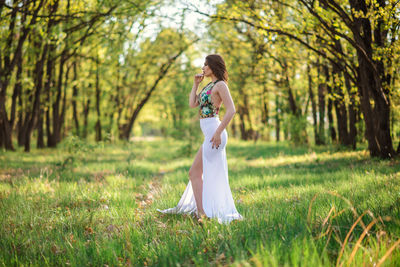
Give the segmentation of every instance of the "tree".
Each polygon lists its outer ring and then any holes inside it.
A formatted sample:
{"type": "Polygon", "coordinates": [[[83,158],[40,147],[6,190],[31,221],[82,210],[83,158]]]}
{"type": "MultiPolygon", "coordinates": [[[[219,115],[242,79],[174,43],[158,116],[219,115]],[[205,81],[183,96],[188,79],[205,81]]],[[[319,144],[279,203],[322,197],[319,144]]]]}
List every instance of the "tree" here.
{"type": "MultiPolygon", "coordinates": [[[[289,0],[285,1],[226,1],[219,10],[224,10],[224,7],[233,7],[236,12],[212,15],[204,14],[213,18],[237,22],[241,21],[263,32],[267,36],[285,36],[303,45],[315,53],[327,59],[335,68],[335,72],[341,71],[345,74],[345,78],[358,88],[358,94],[363,115],[370,154],[384,158],[391,158],[394,154],[390,128],[390,102],[392,87],[393,63],[394,53],[399,42],[398,33],[399,29],[397,16],[399,9],[395,1],[387,1],[379,0],[367,1],[351,0],[344,2],[333,0],[312,1],[302,0],[297,2],[289,0]],[[293,22],[286,24],[282,22],[276,21],[274,12],[267,12],[273,3],[278,3],[291,10],[290,14],[296,14],[301,20],[306,13],[312,17],[311,23],[304,23],[300,20],[292,21],[297,17],[293,16],[286,17],[293,22]],[[322,49],[306,42],[306,36],[311,36],[324,45],[322,49]],[[344,41],[351,49],[344,51],[337,41],[344,41]],[[324,33],[315,32],[315,22],[324,33]],[[351,51],[356,51],[356,57],[352,56],[351,51]],[[382,56],[389,53],[389,57],[382,56]]],[[[338,106],[338,114],[342,108],[338,106]]]]}

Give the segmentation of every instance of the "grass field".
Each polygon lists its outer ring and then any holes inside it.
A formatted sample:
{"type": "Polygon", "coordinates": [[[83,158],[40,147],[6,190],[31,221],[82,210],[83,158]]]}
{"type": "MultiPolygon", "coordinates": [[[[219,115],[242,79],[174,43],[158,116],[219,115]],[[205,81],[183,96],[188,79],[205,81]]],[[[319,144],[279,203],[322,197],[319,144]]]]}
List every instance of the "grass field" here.
{"type": "Polygon", "coordinates": [[[76,139],[71,139],[55,149],[34,150],[29,154],[22,152],[0,152],[0,266],[185,266],[189,265],[220,266],[332,266],[336,265],[369,266],[382,262],[384,266],[400,266],[400,172],[400,160],[384,161],[371,159],[366,151],[339,151],[333,147],[323,148],[291,147],[284,143],[249,143],[230,140],[227,149],[230,184],[237,208],[246,220],[223,225],[214,220],[206,221],[202,226],[189,216],[160,214],[156,210],[175,206],[187,184],[188,172],[194,157],[181,154],[187,144],[181,141],[165,140],[146,141],[116,145],[104,144],[88,145],[76,139]]]}

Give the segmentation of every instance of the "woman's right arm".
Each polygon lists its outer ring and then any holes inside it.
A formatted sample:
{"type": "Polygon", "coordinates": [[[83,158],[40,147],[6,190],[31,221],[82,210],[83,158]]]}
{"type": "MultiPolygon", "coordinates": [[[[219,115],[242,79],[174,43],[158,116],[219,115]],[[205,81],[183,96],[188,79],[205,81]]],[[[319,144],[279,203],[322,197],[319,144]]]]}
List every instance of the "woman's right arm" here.
{"type": "Polygon", "coordinates": [[[192,89],[191,94],[190,92],[189,103],[190,108],[194,108],[198,106],[199,104],[197,100],[196,93],[198,88],[198,84],[194,83],[192,89]]]}
{"type": "Polygon", "coordinates": [[[199,102],[197,100],[196,94],[198,87],[200,83],[204,78],[205,77],[201,74],[196,74],[194,78],[194,82],[193,85],[192,90],[189,97],[189,106],[190,108],[194,108],[198,106],[199,104],[199,102]]]}

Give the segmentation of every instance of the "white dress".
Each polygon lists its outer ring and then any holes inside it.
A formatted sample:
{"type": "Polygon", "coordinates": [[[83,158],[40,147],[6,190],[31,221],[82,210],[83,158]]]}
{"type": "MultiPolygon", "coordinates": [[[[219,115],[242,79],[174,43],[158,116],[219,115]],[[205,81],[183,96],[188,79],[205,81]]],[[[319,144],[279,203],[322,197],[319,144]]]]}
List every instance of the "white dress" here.
{"type": "MultiPolygon", "coordinates": [[[[243,218],[238,212],[235,206],[229,184],[228,175],[228,169],[226,157],[226,145],[228,140],[228,136],[225,128],[221,135],[221,143],[218,149],[212,147],[211,139],[220,123],[219,117],[204,118],[200,119],[200,126],[204,136],[204,141],[202,145],[203,178],[203,189],[202,193],[203,207],[205,214],[210,218],[217,218],[219,223],[229,223],[234,219],[242,220],[243,218]]],[[[176,207],[163,210],[157,209],[157,211],[164,213],[180,214],[184,213],[189,214],[198,212],[190,179],[186,188],[176,207]]]]}

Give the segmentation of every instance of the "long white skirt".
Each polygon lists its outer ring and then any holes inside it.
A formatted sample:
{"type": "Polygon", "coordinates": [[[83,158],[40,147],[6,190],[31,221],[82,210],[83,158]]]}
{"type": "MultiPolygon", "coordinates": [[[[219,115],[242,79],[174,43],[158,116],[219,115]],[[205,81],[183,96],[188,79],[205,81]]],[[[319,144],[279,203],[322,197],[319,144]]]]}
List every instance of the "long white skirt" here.
{"type": "MultiPolygon", "coordinates": [[[[228,175],[228,169],[226,157],[226,148],[228,137],[226,130],[221,133],[221,143],[218,149],[212,147],[212,143],[210,141],[221,121],[218,117],[200,119],[200,126],[204,136],[204,141],[202,145],[203,178],[203,190],[202,194],[203,206],[204,211],[209,218],[217,218],[219,223],[229,223],[233,220],[237,219],[242,220],[243,218],[238,212],[235,206],[229,184],[228,175]]],[[[181,198],[176,207],[163,210],[157,209],[157,211],[164,213],[180,214],[184,213],[189,214],[198,212],[190,179],[181,198]]]]}

